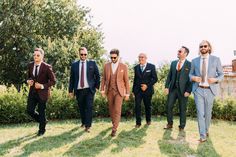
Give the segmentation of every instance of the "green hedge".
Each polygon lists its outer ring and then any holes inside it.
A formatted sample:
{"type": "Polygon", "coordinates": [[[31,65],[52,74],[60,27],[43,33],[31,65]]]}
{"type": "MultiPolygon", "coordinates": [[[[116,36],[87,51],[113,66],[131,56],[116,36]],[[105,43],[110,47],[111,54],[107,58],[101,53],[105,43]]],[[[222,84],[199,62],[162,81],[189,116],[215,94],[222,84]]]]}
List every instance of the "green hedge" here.
{"type": "MultiPolygon", "coordinates": [[[[25,113],[27,101],[28,88],[22,88],[21,92],[17,92],[12,86],[5,91],[0,91],[0,124],[29,122],[32,119],[25,113]]],[[[79,118],[78,106],[75,99],[70,99],[67,95],[68,93],[66,89],[57,89],[53,88],[51,96],[47,104],[47,119],[66,119],[79,118]]],[[[214,103],[213,110],[213,118],[235,121],[236,119],[236,100],[232,98],[228,98],[223,101],[216,99],[214,103]]],[[[165,115],[165,111],[166,97],[163,93],[164,89],[163,85],[159,84],[155,86],[155,93],[152,100],[152,115],[165,115]]],[[[101,97],[100,93],[96,93],[93,111],[95,117],[108,117],[109,115],[107,103],[107,100],[101,97]]],[[[131,96],[130,100],[124,103],[122,107],[122,116],[129,118],[134,116],[134,98],[131,96]]],[[[192,117],[196,117],[196,108],[194,102],[193,96],[190,96],[188,103],[187,110],[187,115],[192,117]]],[[[174,110],[174,114],[178,116],[178,108],[176,103],[174,110]]],[[[142,112],[144,112],[144,106],[142,106],[142,112]]]]}

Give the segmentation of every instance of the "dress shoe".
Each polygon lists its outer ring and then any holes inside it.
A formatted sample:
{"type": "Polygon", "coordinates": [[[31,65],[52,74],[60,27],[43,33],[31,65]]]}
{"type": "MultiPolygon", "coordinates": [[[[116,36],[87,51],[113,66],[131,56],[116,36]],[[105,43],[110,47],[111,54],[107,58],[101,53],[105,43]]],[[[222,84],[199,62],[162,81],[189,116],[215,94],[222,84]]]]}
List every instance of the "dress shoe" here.
{"type": "Polygon", "coordinates": [[[113,130],[111,133],[111,137],[115,137],[116,135],[116,131],[113,130]]]}
{"type": "Polygon", "coordinates": [[[151,125],[151,122],[147,122],[146,125],[149,125],[147,126],[151,125]]]}
{"type": "Polygon", "coordinates": [[[172,125],[168,124],[163,128],[166,129],[172,129],[174,127],[172,125]]]}
{"type": "Polygon", "coordinates": [[[207,131],[206,136],[209,137],[209,133],[207,131]]]}
{"type": "Polygon", "coordinates": [[[137,124],[136,123],[135,128],[140,128],[141,126],[141,124],[137,124]]]}
{"type": "Polygon", "coordinates": [[[207,139],[204,139],[200,138],[199,141],[201,143],[203,143],[207,141],[207,139]]]}
{"type": "Polygon", "coordinates": [[[179,131],[184,131],[184,128],[179,127],[179,131]]]}
{"type": "Polygon", "coordinates": [[[90,133],[90,127],[86,127],[85,130],[85,132],[90,133]]]}
{"type": "Polygon", "coordinates": [[[45,133],[45,131],[38,131],[37,136],[43,136],[45,133]]]}

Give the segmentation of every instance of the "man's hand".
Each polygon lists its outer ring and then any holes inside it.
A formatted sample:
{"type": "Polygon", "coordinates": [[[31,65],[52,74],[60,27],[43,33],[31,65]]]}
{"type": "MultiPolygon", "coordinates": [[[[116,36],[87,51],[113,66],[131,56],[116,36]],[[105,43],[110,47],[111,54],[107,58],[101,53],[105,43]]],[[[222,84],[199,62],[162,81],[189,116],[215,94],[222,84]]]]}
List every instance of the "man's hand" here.
{"type": "Polygon", "coordinates": [[[68,93],[69,98],[74,98],[74,93],[68,93]]]}
{"type": "Polygon", "coordinates": [[[34,82],[33,80],[27,80],[27,84],[30,86],[33,86],[34,82]]]}
{"type": "Polygon", "coordinates": [[[107,98],[106,97],[105,91],[101,91],[101,94],[103,98],[107,98]]]}
{"type": "Polygon", "coordinates": [[[35,84],[35,89],[41,89],[42,88],[42,84],[41,84],[37,82],[35,84]]]}
{"type": "Polygon", "coordinates": [[[169,93],[169,89],[167,88],[165,88],[165,91],[164,91],[167,96],[169,93]]]}
{"type": "Polygon", "coordinates": [[[208,82],[209,84],[216,83],[218,80],[215,78],[208,78],[208,82]]]}
{"type": "Polygon", "coordinates": [[[125,96],[124,100],[125,98],[125,101],[127,101],[129,100],[129,96],[127,96],[129,95],[125,96]]]}
{"type": "Polygon", "coordinates": [[[141,84],[141,87],[142,91],[146,91],[147,87],[147,85],[145,84],[141,84]]]}
{"type": "Polygon", "coordinates": [[[192,79],[192,81],[200,83],[202,81],[201,77],[195,76],[193,76],[192,79]]]}
{"type": "Polygon", "coordinates": [[[191,93],[185,92],[184,95],[186,97],[188,97],[190,94],[191,93]]]}

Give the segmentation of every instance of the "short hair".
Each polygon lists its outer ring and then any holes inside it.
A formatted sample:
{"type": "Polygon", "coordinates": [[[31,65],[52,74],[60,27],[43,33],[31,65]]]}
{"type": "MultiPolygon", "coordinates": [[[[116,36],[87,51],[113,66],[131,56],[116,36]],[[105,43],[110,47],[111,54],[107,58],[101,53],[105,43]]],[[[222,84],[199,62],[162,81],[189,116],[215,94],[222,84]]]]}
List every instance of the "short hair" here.
{"type": "Polygon", "coordinates": [[[186,46],[182,46],[183,49],[184,47],[186,54],[187,52],[187,56],[189,54],[189,50],[186,46]]]}
{"type": "Polygon", "coordinates": [[[117,49],[112,49],[110,52],[110,54],[117,54],[118,57],[119,55],[119,50],[117,49]]]}
{"type": "Polygon", "coordinates": [[[211,54],[213,50],[212,47],[212,46],[209,41],[205,40],[201,40],[203,41],[201,42],[200,41],[199,48],[199,54],[201,54],[200,49],[200,47],[201,43],[206,43],[207,43],[210,49],[209,52],[209,54],[211,54]]]}
{"type": "Polygon", "coordinates": [[[35,48],[34,51],[39,51],[44,57],[44,53],[45,54],[43,49],[41,48],[35,48]]]}
{"type": "Polygon", "coordinates": [[[79,54],[81,50],[83,50],[87,52],[87,51],[86,47],[80,47],[79,50],[79,54]]]}

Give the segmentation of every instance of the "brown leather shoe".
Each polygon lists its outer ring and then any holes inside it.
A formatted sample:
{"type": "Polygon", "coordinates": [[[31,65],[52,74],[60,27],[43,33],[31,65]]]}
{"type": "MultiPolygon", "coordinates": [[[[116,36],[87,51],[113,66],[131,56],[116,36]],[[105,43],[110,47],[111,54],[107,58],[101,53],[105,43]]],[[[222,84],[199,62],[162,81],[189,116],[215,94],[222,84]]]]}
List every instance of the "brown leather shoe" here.
{"type": "Polygon", "coordinates": [[[147,126],[151,125],[151,122],[147,122],[146,125],[149,125],[147,126]]]}
{"type": "Polygon", "coordinates": [[[111,135],[111,137],[115,137],[116,135],[116,131],[112,130],[111,135]]]}
{"type": "Polygon", "coordinates": [[[207,139],[204,139],[200,138],[199,141],[201,143],[203,143],[207,141],[207,139]]]}
{"type": "Polygon", "coordinates": [[[86,127],[85,130],[85,132],[90,133],[90,127],[86,127]]]}
{"type": "Polygon", "coordinates": [[[184,131],[184,128],[179,127],[179,131],[184,131]]]}
{"type": "Polygon", "coordinates": [[[140,126],[138,123],[137,125],[136,123],[135,128],[140,128],[141,127],[141,123],[140,126]]]}
{"type": "Polygon", "coordinates": [[[207,131],[206,136],[209,137],[209,133],[207,131]]]}
{"type": "Polygon", "coordinates": [[[166,129],[172,129],[174,127],[172,125],[168,124],[163,128],[166,129]]]}

